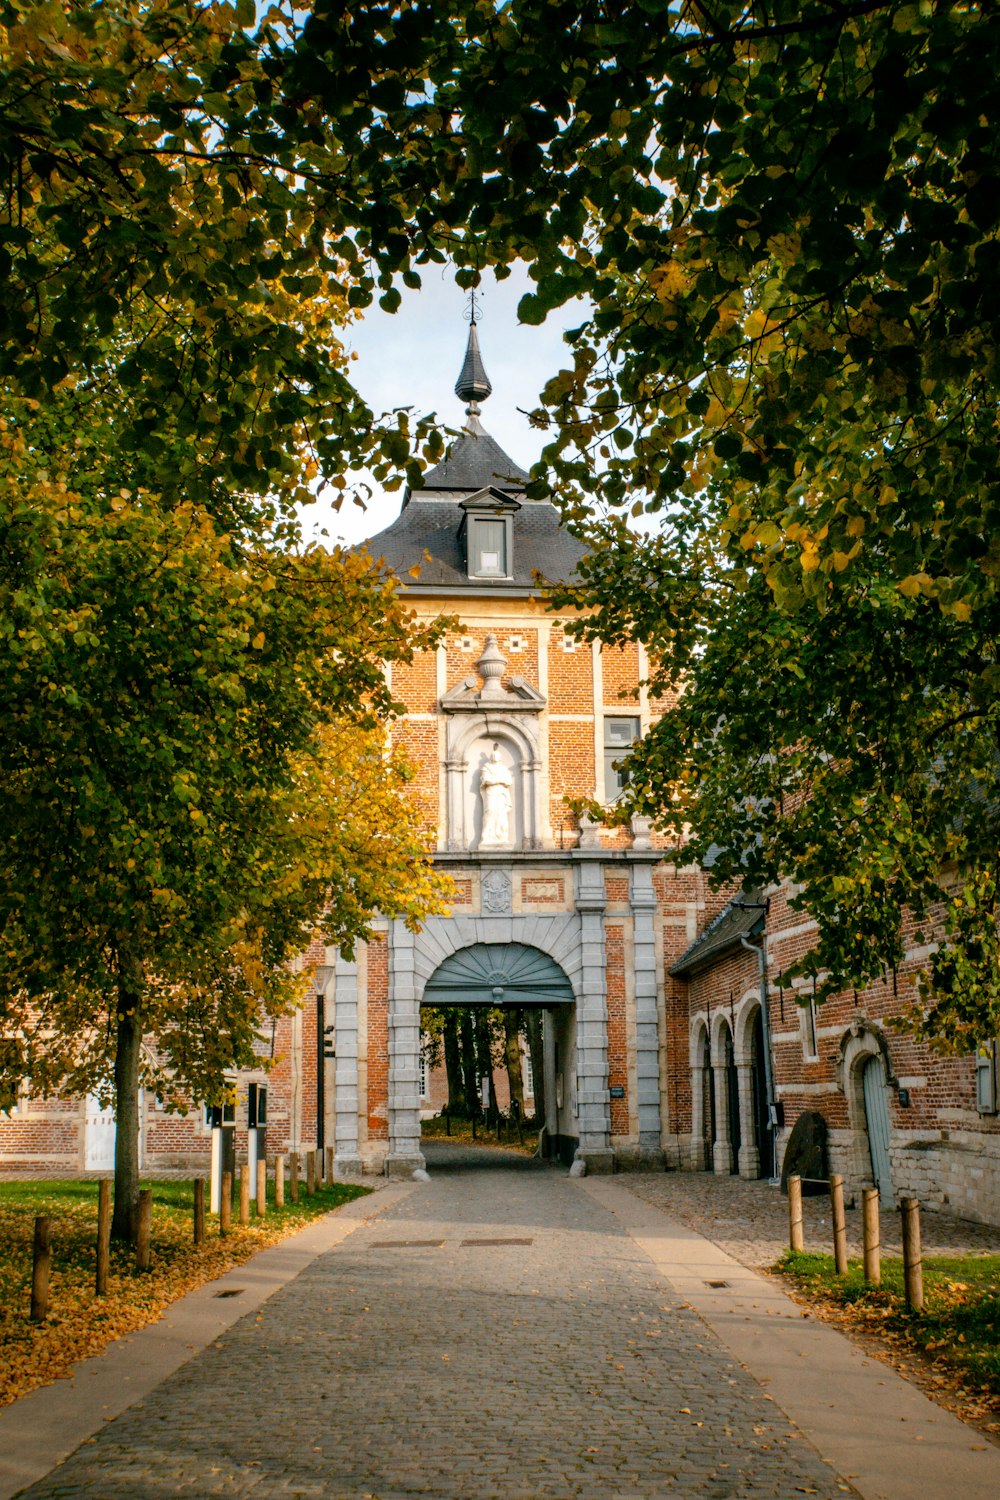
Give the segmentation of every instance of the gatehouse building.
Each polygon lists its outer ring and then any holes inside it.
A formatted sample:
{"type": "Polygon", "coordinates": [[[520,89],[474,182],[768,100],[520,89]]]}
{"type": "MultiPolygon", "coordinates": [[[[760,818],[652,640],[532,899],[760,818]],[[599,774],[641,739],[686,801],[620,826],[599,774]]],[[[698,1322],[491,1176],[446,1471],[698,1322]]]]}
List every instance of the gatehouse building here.
{"type": "MultiPolygon", "coordinates": [[[[627,830],[575,817],[566,799],[614,803],[622,787],[619,759],[665,706],[649,699],[644,649],[579,641],[570,614],[551,609],[542,582],[571,582],[584,551],[552,501],[527,497],[528,474],[488,435],[480,409],[491,393],[473,321],[456,391],[465,408],[465,426],[445,457],[404,500],[399,517],[367,545],[392,568],[418,616],[459,620],[439,646],[392,670],[391,688],[406,710],[392,732],[416,770],[412,786],[435,859],[454,881],[451,909],[414,932],[385,920],[352,960],[318,946],[302,957],[311,987],[306,1005],[260,1040],[261,1068],[239,1075],[232,1121],[236,1154],[259,1142],[270,1152],[332,1148],[337,1175],[410,1174],[424,1166],[420,1121],[429,1101],[421,1051],[421,1006],[512,1007],[542,1015],[544,1153],[581,1172],[696,1170],[778,1180],[794,1133],[809,1135],[821,1171],[842,1171],[850,1193],[875,1180],[890,1205],[904,1192],[972,1219],[1000,1223],[1000,1141],[995,1040],[985,1037],[976,1057],[944,1058],[892,1027],[926,951],[913,944],[903,967],[885,983],[814,1006],[808,991],[785,991],[775,976],[811,944],[812,926],[786,885],[767,892],[713,891],[706,873],[634,819],[627,830]]],[[[94,1101],[33,1099],[26,1091],[0,1127],[0,1170],[102,1170],[113,1165],[114,1119],[94,1101]]],[[[170,1116],[150,1096],[143,1100],[140,1144],[144,1167],[206,1168],[214,1123],[203,1107],[170,1116]]]]}

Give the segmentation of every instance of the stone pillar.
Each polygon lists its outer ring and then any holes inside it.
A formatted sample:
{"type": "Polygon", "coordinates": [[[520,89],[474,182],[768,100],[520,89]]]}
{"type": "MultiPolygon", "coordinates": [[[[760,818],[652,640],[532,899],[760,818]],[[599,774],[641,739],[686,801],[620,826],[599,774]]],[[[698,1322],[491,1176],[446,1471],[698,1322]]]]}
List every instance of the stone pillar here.
{"type": "Polygon", "coordinates": [[[727,1175],[731,1172],[732,1166],[731,1128],[729,1119],[727,1077],[724,1061],[715,1063],[713,1067],[713,1077],[715,1100],[717,1136],[713,1149],[713,1171],[719,1175],[727,1175]]]}
{"type": "Polygon", "coordinates": [[[389,1147],[383,1167],[388,1176],[409,1176],[414,1170],[425,1168],[425,1161],[420,1148],[419,1080],[420,1010],[415,961],[415,934],[407,929],[403,921],[394,920],[389,927],[389,1007],[388,1022],[389,1044],[389,1147]]]}
{"type": "Polygon", "coordinates": [[[708,1123],[705,1119],[705,1068],[699,1063],[691,1067],[692,1128],[690,1140],[690,1164],[692,1170],[703,1171],[710,1167],[705,1144],[708,1133],[708,1123]]]}
{"type": "Polygon", "coordinates": [[[656,900],[650,863],[635,863],[631,869],[631,899],[634,921],[633,952],[635,996],[637,1094],[640,1158],[638,1165],[645,1170],[663,1166],[659,1064],[659,1037],[655,929],[654,921],[656,900]]]}
{"type": "Polygon", "coordinates": [[[335,984],[334,997],[336,1038],[335,1082],[334,1170],[337,1177],[361,1176],[362,1164],[359,1147],[358,1122],[360,1109],[358,1067],[358,984],[356,963],[338,954],[335,964],[335,984]]]}
{"type": "Polygon", "coordinates": [[[579,1139],[577,1157],[585,1161],[589,1173],[606,1173],[614,1171],[614,1156],[610,1143],[610,1107],[608,1077],[604,914],[606,903],[603,865],[599,859],[584,859],[577,864],[577,909],[580,915],[581,969],[576,1031],[577,1103],[579,1139]]]}
{"type": "Polygon", "coordinates": [[[739,1151],[738,1170],[741,1177],[755,1180],[759,1176],[760,1160],[759,1150],[755,1141],[755,1122],[753,1104],[752,1070],[749,1063],[740,1063],[737,1067],[740,1119],[740,1135],[741,1143],[739,1151]]]}
{"type": "Polygon", "coordinates": [[[556,1069],[555,1016],[551,1010],[547,1009],[543,1013],[542,1037],[543,1041],[543,1080],[545,1107],[545,1127],[550,1147],[554,1148],[554,1143],[559,1132],[558,1109],[556,1097],[556,1069]]]}

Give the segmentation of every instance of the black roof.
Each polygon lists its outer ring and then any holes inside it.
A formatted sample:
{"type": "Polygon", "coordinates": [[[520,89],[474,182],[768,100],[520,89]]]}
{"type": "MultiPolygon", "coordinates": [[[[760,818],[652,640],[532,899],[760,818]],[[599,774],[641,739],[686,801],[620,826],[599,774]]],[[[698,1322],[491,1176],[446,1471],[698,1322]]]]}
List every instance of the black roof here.
{"type": "Polygon", "coordinates": [[[677,977],[686,977],[703,968],[730,950],[740,945],[742,939],[763,928],[765,915],[758,892],[745,892],[728,904],[670,968],[669,973],[677,977]]]}
{"type": "Polygon", "coordinates": [[[367,547],[373,558],[381,558],[397,573],[409,591],[438,588],[459,589],[475,593],[531,590],[537,586],[536,569],[547,581],[571,582],[585,547],[562,526],[557,508],[550,502],[524,502],[513,517],[512,557],[513,575],[509,580],[469,579],[460,534],[463,513],[456,500],[425,499],[414,495],[393,524],[369,540],[367,547]],[[410,568],[420,564],[420,577],[411,580],[407,575],[410,568]]]}
{"type": "Polygon", "coordinates": [[[529,480],[528,474],[506,454],[473,417],[468,425],[454,441],[444,459],[424,475],[420,490],[477,491],[491,485],[511,493],[520,493],[529,480]]]}

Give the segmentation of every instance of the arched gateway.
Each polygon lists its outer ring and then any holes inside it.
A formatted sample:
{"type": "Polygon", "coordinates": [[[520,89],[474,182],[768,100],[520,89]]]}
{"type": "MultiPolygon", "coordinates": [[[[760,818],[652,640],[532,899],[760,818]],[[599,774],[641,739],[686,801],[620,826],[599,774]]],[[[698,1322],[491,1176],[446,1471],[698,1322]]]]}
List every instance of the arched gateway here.
{"type": "Polygon", "coordinates": [[[528,476],[483,430],[478,409],[489,393],[474,324],[456,392],[467,402],[467,424],[446,455],[405,498],[400,517],[369,545],[396,573],[418,613],[459,615],[462,624],[435,649],[391,670],[391,690],[407,711],[396,732],[415,770],[414,789],[438,863],[455,881],[451,911],[410,932],[402,921],[387,921],[353,961],[329,953],[317,1002],[324,1048],[323,1143],[334,1140],[337,1171],[407,1174],[425,1165],[420,1144],[420,1005],[534,1007],[544,1012],[546,1133],[562,1158],[574,1153],[593,1173],[629,1165],[662,1166],[668,1126],[660,1092],[667,1040],[659,947],[676,938],[665,926],[660,889],[677,880],[640,819],[628,833],[574,818],[567,796],[614,802],[622,787],[618,759],[651,720],[641,684],[646,664],[636,647],[607,654],[579,641],[539,595],[538,576],[571,582],[583,551],[551,502],[528,496],[528,476]]]}

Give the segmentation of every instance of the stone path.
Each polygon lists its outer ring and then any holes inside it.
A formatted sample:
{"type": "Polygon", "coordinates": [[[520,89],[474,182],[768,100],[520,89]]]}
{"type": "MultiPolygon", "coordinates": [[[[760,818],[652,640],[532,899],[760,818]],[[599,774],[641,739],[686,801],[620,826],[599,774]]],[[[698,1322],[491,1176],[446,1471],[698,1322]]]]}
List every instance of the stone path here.
{"type": "Polygon", "coordinates": [[[611,1211],[555,1169],[509,1153],[477,1153],[434,1144],[428,1151],[433,1177],[349,1237],[112,1423],[24,1495],[102,1500],[170,1500],[184,1496],[322,1496],[326,1500],[396,1500],[417,1496],[454,1500],[571,1500],[650,1500],[678,1496],[724,1500],[852,1493],[660,1275],[611,1211]]]}
{"type": "MultiPolygon", "coordinates": [[[[763,1182],[705,1173],[660,1173],[656,1174],[623,1174],[615,1179],[647,1203],[682,1220],[747,1266],[765,1268],[775,1264],[788,1245],[788,1202],[779,1189],[763,1182]]],[[[949,1214],[926,1211],[921,1216],[922,1249],[925,1256],[974,1253],[1000,1254],[1000,1229],[955,1218],[949,1214]]],[[[828,1194],[802,1199],[806,1249],[832,1254],[832,1230],[828,1194]]],[[[899,1212],[883,1210],[881,1226],[882,1253],[898,1257],[902,1256],[899,1212]]],[[[861,1256],[861,1202],[847,1213],[849,1255],[861,1256]]]]}

